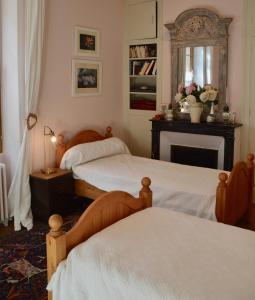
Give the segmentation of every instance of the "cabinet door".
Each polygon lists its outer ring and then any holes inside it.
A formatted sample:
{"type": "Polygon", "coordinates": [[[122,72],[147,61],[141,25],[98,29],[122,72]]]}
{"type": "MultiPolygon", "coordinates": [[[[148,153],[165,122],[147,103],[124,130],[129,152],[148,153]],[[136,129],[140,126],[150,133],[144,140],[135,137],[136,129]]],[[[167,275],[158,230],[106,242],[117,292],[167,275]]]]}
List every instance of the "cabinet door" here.
{"type": "Polygon", "coordinates": [[[156,38],[157,36],[157,24],[156,1],[152,0],[151,1],[141,2],[143,3],[129,4],[128,7],[128,34],[129,40],[141,39],[156,38]]]}

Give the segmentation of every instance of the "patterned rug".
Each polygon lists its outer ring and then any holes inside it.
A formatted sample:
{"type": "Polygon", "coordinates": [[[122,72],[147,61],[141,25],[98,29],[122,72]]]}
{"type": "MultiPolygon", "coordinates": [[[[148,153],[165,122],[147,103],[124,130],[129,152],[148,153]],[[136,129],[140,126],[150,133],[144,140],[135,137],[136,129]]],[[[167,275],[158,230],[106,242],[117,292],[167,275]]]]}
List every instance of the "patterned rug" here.
{"type": "MultiPolygon", "coordinates": [[[[33,229],[30,232],[24,229],[18,232],[14,232],[4,237],[0,238],[0,300],[47,300],[47,293],[46,289],[47,281],[46,258],[46,250],[45,235],[49,230],[48,224],[36,222],[33,229]]],[[[81,212],[77,212],[77,213],[65,219],[64,229],[67,230],[72,227],[77,220],[81,212]]]]}

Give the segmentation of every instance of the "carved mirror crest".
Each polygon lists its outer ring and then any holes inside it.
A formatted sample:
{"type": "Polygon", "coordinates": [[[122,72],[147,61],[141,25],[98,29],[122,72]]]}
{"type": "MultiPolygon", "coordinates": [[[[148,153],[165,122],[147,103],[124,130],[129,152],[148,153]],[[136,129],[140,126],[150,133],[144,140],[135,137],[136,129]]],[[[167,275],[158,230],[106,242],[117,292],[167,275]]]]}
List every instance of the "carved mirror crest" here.
{"type": "Polygon", "coordinates": [[[219,109],[222,109],[226,102],[227,72],[228,50],[228,28],[233,18],[221,18],[213,11],[206,9],[191,9],[185,11],[178,16],[174,23],[165,24],[170,33],[171,45],[171,92],[172,102],[175,106],[175,102],[174,97],[177,91],[178,84],[182,82],[186,85],[192,82],[195,82],[202,86],[205,84],[211,84],[219,90],[219,109]]]}

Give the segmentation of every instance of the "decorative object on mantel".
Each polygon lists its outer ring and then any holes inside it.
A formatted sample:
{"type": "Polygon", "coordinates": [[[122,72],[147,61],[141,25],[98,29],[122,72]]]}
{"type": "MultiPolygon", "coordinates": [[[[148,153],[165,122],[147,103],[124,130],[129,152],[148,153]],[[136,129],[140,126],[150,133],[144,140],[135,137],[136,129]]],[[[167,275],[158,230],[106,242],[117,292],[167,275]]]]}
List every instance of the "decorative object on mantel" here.
{"type": "Polygon", "coordinates": [[[230,112],[229,114],[229,109],[228,105],[225,105],[223,108],[222,116],[223,120],[224,124],[225,123],[229,122],[230,112]]]}
{"type": "Polygon", "coordinates": [[[169,121],[172,121],[174,118],[173,111],[171,103],[170,103],[167,110],[166,111],[165,119],[169,121]]]}
{"type": "Polygon", "coordinates": [[[210,123],[214,122],[215,120],[214,109],[214,105],[212,101],[211,105],[211,109],[209,114],[206,119],[207,122],[210,123]]]}
{"type": "Polygon", "coordinates": [[[229,121],[233,124],[235,124],[236,114],[235,112],[230,112],[230,114],[229,121]]]}
{"type": "Polygon", "coordinates": [[[165,119],[165,115],[161,113],[162,114],[157,114],[151,119],[154,120],[158,120],[156,121],[163,120],[165,119]]]}
{"type": "Polygon", "coordinates": [[[167,107],[169,105],[165,104],[161,104],[161,110],[160,114],[161,114],[165,116],[166,115],[167,107]]]}
{"type": "Polygon", "coordinates": [[[190,105],[190,113],[191,123],[200,123],[201,116],[203,109],[201,102],[197,102],[190,105]]]}
{"type": "MultiPolygon", "coordinates": [[[[211,107],[211,111],[210,113],[211,115],[209,119],[210,120],[214,121],[214,113],[213,108],[214,102],[216,99],[218,92],[217,90],[210,85],[207,84],[202,87],[196,84],[197,83],[192,83],[188,86],[186,88],[182,82],[178,87],[178,92],[175,96],[175,99],[178,104],[179,102],[181,107],[185,103],[189,105],[189,109],[191,121],[193,123],[199,123],[203,109],[203,108],[202,104],[206,104],[210,103],[211,107]]],[[[185,110],[182,111],[182,107],[181,112],[185,112],[183,111],[185,110]]]]}

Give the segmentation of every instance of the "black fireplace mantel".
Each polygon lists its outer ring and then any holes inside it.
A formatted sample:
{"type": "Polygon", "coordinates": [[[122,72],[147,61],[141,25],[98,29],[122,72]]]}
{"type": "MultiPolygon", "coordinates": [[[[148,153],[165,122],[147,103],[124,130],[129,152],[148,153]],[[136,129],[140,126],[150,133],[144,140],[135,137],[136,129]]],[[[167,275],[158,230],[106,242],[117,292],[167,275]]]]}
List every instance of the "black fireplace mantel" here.
{"type": "Polygon", "coordinates": [[[233,124],[217,123],[191,123],[190,121],[182,120],[171,121],[161,120],[150,120],[152,123],[152,150],[151,157],[154,159],[160,159],[160,131],[168,131],[184,133],[197,134],[209,135],[214,136],[219,136],[224,138],[224,169],[229,171],[233,168],[234,152],[235,129],[243,125],[238,123],[233,124]]]}

